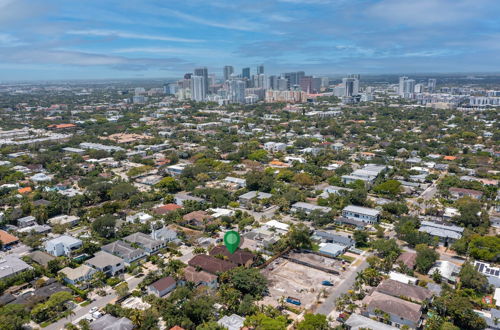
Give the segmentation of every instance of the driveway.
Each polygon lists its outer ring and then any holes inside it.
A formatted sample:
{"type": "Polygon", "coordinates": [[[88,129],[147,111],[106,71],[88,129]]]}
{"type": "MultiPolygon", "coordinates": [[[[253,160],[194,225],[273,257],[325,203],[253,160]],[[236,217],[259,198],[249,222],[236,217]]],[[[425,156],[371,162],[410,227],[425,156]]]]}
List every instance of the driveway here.
{"type": "MultiPolygon", "coordinates": [[[[335,308],[335,303],[338,297],[347,292],[353,285],[356,279],[357,273],[365,269],[369,266],[366,260],[366,255],[362,255],[361,259],[361,263],[353,267],[350,267],[349,270],[341,275],[342,280],[339,285],[329,292],[331,293],[322,304],[316,309],[316,313],[322,314],[327,316],[330,315],[335,308]]],[[[358,257],[358,262],[360,260],[358,257]]]]}

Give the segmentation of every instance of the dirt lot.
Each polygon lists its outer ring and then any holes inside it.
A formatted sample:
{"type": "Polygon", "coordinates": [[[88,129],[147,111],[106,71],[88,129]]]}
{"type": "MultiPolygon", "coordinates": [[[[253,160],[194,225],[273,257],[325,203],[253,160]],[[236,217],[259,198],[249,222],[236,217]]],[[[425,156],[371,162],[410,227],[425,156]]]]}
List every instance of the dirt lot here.
{"type": "Polygon", "coordinates": [[[300,299],[302,304],[300,307],[308,309],[317,301],[318,296],[322,290],[329,290],[332,288],[321,285],[322,280],[329,280],[334,283],[336,282],[336,276],[305,266],[292,262],[282,258],[278,258],[262,271],[263,275],[269,280],[269,296],[264,297],[262,303],[277,306],[280,298],[290,296],[300,299]]]}
{"type": "Polygon", "coordinates": [[[292,252],[287,255],[293,259],[304,262],[313,266],[316,266],[324,268],[327,270],[330,270],[340,272],[342,271],[342,262],[338,260],[331,258],[326,257],[311,253],[302,253],[292,252]]]}

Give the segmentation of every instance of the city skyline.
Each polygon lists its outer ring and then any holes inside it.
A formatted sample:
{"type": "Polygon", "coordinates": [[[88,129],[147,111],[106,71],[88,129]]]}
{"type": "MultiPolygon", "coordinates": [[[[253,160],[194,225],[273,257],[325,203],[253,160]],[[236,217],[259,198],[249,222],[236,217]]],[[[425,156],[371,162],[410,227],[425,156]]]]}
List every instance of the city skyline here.
{"type": "Polygon", "coordinates": [[[475,72],[500,72],[498,49],[500,30],[497,22],[490,18],[500,11],[500,5],[494,1],[487,0],[473,1],[426,0],[416,3],[405,3],[393,0],[358,0],[354,1],[304,0],[243,1],[237,3],[220,0],[208,2],[194,0],[173,4],[133,1],[100,3],[94,0],[79,4],[53,0],[42,3],[26,0],[0,0],[0,63],[1,80],[105,79],[178,77],[199,67],[207,67],[209,72],[222,78],[223,66],[230,65],[238,73],[247,66],[253,75],[258,65],[264,64],[267,75],[300,70],[313,75],[346,74],[353,72],[368,74],[475,72]]]}

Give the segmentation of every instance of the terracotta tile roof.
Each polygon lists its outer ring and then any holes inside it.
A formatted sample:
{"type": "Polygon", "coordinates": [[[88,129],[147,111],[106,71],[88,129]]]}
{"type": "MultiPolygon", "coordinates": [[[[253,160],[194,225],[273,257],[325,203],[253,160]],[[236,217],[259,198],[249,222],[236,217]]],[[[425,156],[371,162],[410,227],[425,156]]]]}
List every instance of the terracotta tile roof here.
{"type": "Polygon", "coordinates": [[[23,194],[32,192],[32,188],[30,187],[26,187],[22,188],[19,188],[18,191],[19,193],[23,194]]]}
{"type": "Polygon", "coordinates": [[[176,283],[175,279],[169,276],[160,279],[153,283],[151,285],[159,291],[161,292],[170,287],[176,283]]]}
{"type": "Polygon", "coordinates": [[[188,263],[191,266],[195,267],[199,267],[204,270],[210,273],[215,274],[225,272],[237,267],[235,263],[228,261],[223,260],[207,255],[201,254],[193,257],[188,263]]]}
{"type": "Polygon", "coordinates": [[[238,250],[231,254],[225,246],[216,246],[209,253],[211,256],[222,255],[227,257],[229,261],[239,265],[246,265],[249,261],[254,259],[254,255],[251,252],[243,250],[238,250]]]}
{"type": "Polygon", "coordinates": [[[171,203],[153,209],[153,212],[160,215],[165,214],[169,212],[177,210],[182,208],[181,206],[171,203]]]}
{"type": "Polygon", "coordinates": [[[444,156],[443,159],[446,160],[451,160],[449,161],[455,160],[458,158],[454,156],[444,156]]]}
{"type": "Polygon", "coordinates": [[[19,240],[16,236],[12,235],[7,232],[3,230],[0,230],[0,242],[1,240],[2,244],[7,245],[18,241],[19,240]]]}

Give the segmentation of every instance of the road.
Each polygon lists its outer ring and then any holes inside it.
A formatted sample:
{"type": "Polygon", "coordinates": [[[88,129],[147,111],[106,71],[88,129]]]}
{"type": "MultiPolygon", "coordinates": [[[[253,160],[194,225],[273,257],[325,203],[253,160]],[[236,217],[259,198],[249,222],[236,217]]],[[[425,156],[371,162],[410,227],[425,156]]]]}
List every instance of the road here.
{"type": "MultiPolygon", "coordinates": [[[[72,311],[76,314],[68,318],[64,318],[44,328],[46,330],[57,330],[64,329],[65,324],[71,322],[76,324],[81,318],[88,314],[91,308],[96,307],[99,309],[105,306],[112,301],[118,297],[112,289],[111,291],[112,293],[107,295],[103,297],[100,297],[90,304],[84,307],[78,306],[72,311]]],[[[142,281],[143,277],[139,278],[134,277],[130,277],[127,281],[129,287],[129,291],[134,290],[141,281],[142,281]]]]}
{"type": "Polygon", "coordinates": [[[369,266],[366,260],[366,254],[360,264],[354,267],[349,269],[348,271],[341,275],[344,279],[330,294],[322,304],[316,309],[316,313],[322,314],[328,316],[335,308],[335,303],[338,297],[347,292],[353,285],[356,279],[357,273],[365,269],[369,266]]]}

